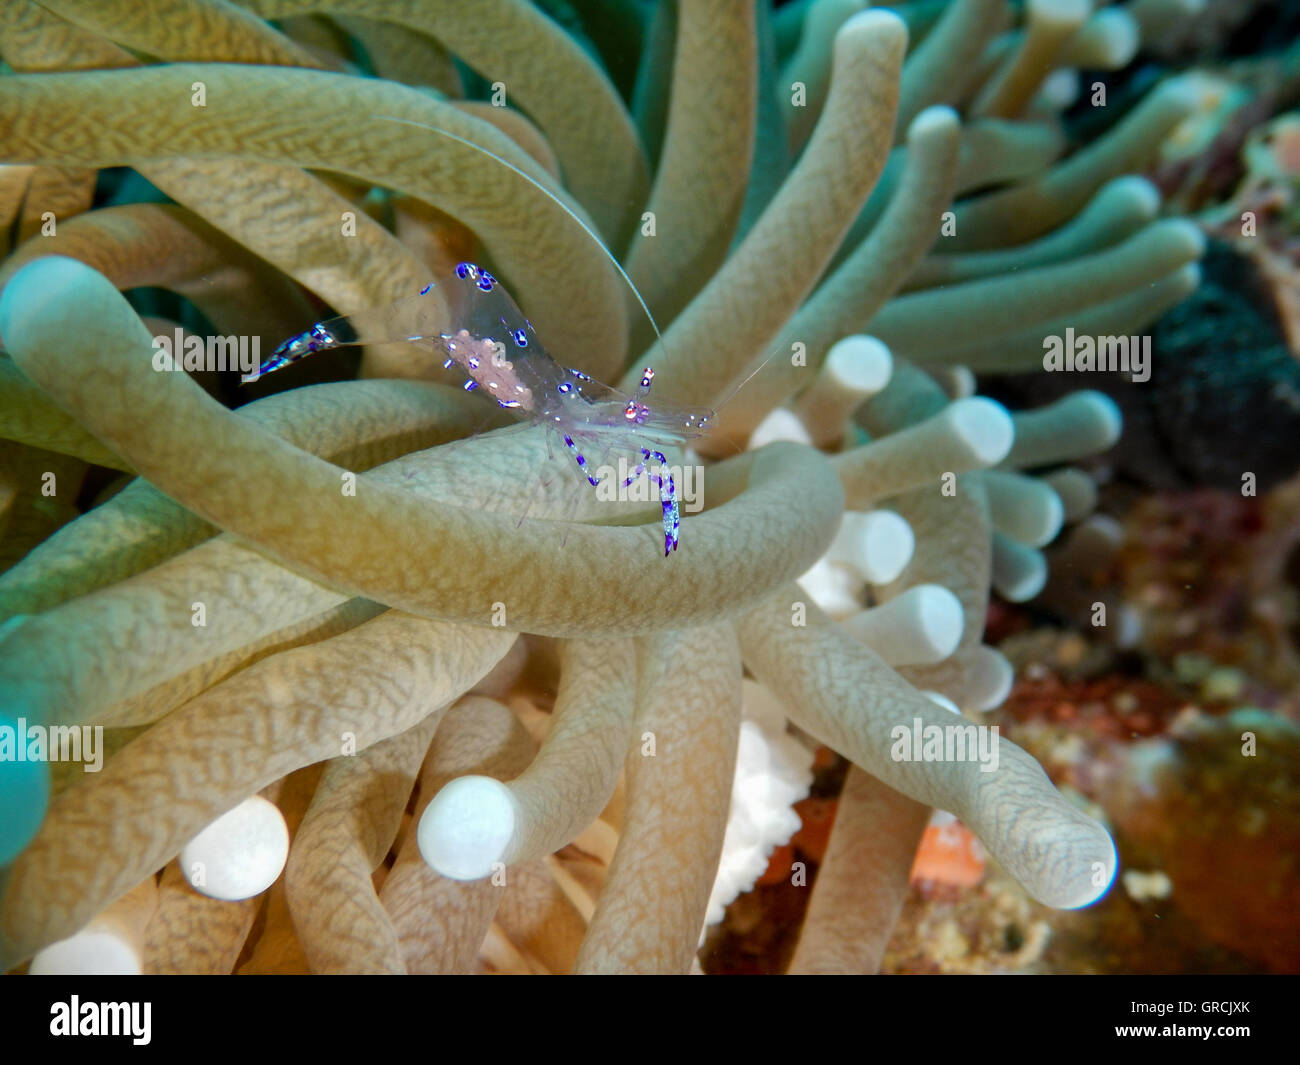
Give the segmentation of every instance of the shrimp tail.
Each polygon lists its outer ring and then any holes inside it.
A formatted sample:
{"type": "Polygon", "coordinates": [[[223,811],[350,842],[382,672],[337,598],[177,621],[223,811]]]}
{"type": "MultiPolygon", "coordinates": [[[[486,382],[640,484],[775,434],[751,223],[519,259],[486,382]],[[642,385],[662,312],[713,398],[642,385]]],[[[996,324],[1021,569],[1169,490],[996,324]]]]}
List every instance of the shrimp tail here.
{"type": "Polygon", "coordinates": [[[321,351],[357,345],[430,340],[440,335],[441,327],[450,321],[463,302],[452,286],[431,281],[416,297],[405,299],[387,307],[364,309],[351,315],[335,317],[315,324],[308,330],[289,338],[276,347],[253,373],[243,378],[242,383],[251,383],[270,373],[321,351]]]}
{"type": "Polygon", "coordinates": [[[279,344],[263,362],[250,374],[243,376],[241,383],[252,383],[266,375],[318,352],[359,342],[346,317],[340,317],[313,325],[309,330],[291,337],[279,344]]]}

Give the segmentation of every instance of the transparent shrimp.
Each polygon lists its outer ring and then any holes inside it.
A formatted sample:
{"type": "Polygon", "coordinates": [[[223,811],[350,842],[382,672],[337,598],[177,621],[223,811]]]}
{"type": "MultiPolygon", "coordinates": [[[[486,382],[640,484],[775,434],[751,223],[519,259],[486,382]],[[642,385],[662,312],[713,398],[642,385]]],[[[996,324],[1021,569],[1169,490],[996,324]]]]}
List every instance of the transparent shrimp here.
{"type": "Polygon", "coordinates": [[[465,390],[486,393],[501,407],[558,433],[592,488],[603,483],[589,465],[587,454],[620,451],[635,457],[636,465],[620,486],[627,488],[644,475],[657,486],[661,503],[665,558],[679,546],[680,506],[675,481],[662,448],[680,445],[705,433],[713,425],[713,409],[647,402],[654,373],[646,367],[636,396],[601,383],[575,369],[565,368],[547,353],[534,329],[501,284],[485,269],[463,261],[450,276],[426,286],[419,295],[387,307],[323,321],[280,344],[248,380],[254,380],[321,350],[354,345],[403,341],[433,345],[445,355],[444,368],[458,367],[466,374],[465,390]]]}

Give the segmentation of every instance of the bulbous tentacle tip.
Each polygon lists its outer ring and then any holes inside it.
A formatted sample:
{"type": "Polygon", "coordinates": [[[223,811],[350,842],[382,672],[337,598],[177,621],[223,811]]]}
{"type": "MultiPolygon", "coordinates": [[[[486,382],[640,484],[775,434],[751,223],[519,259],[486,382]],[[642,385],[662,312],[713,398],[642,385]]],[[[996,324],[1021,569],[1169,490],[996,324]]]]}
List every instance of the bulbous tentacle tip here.
{"type": "Polygon", "coordinates": [[[518,819],[515,799],[507,786],[494,778],[480,775],[471,775],[455,779],[442,788],[430,803],[420,819],[417,840],[421,856],[435,872],[454,880],[477,880],[491,875],[501,863],[506,862],[518,819]]]}
{"type": "Polygon", "coordinates": [[[102,275],[80,261],[66,256],[50,255],[33,260],[19,269],[0,292],[0,334],[7,346],[19,343],[18,339],[26,324],[46,317],[49,300],[66,298],[66,293],[87,280],[86,275],[93,275],[103,281],[102,275]]]}
{"type": "Polygon", "coordinates": [[[920,111],[908,126],[907,135],[909,140],[942,135],[955,135],[960,131],[961,119],[957,111],[950,106],[938,103],[920,111]]]}
{"type": "Polygon", "coordinates": [[[993,465],[1005,457],[1012,446],[1015,430],[1010,415],[1002,405],[980,395],[954,401],[946,408],[944,415],[956,436],[968,449],[981,466],[993,465]]]}
{"type": "Polygon", "coordinates": [[[1064,910],[1082,909],[1099,901],[1109,890],[1117,875],[1118,857],[1114,842],[1106,828],[1053,792],[1041,797],[1040,817],[1034,831],[1026,825],[1015,840],[1011,855],[999,859],[1029,893],[1042,904],[1064,910]]]}
{"type": "Polygon", "coordinates": [[[26,756],[28,739],[26,720],[0,713],[0,809],[5,813],[0,819],[0,867],[8,865],[25,850],[41,826],[50,800],[51,784],[48,766],[43,760],[29,760],[26,756]]]}
{"type": "Polygon", "coordinates": [[[1118,873],[1118,856],[1112,836],[1099,824],[1092,821],[1090,837],[1084,841],[1071,841],[1068,845],[1074,869],[1071,876],[1062,881],[1059,892],[1053,893],[1053,897],[1039,900],[1060,909],[1081,909],[1096,903],[1107,894],[1118,873]]]}
{"type": "Polygon", "coordinates": [[[836,34],[837,42],[845,41],[852,37],[867,35],[882,37],[896,37],[900,46],[906,46],[908,32],[906,24],[900,16],[890,10],[879,8],[871,8],[859,12],[846,19],[836,34]]]}

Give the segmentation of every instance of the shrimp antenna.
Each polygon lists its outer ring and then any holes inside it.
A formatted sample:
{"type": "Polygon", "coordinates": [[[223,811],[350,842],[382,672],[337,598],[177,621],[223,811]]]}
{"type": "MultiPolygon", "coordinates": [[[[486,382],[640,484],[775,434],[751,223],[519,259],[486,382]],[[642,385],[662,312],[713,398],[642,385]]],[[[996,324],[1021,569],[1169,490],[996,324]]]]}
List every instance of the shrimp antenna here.
{"type": "Polygon", "coordinates": [[[730,389],[723,399],[717,403],[716,409],[721,410],[760,372],[774,359],[779,352],[773,351],[759,362],[755,367],[730,389]]]}
{"type": "Polygon", "coordinates": [[[600,249],[624,281],[651,325],[660,347],[664,347],[662,335],[655,319],[635,284],[615,256],[601,239],[583,219],[554,193],[526,172],[488,149],[454,133],[433,125],[399,117],[372,113],[369,117],[409,125],[439,134],[468,147],[489,158],[522,178],[555,204],[586,233],[600,249]]]}

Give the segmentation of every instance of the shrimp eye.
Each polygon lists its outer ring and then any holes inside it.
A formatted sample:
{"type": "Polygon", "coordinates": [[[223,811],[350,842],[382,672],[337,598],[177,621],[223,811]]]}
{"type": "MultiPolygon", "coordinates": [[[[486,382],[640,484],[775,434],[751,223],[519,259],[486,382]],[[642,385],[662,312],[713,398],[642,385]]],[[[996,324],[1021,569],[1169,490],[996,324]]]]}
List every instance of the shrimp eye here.
{"type": "Polygon", "coordinates": [[[512,331],[512,337],[517,346],[522,348],[527,346],[527,336],[525,331],[523,328],[512,331]]]}

